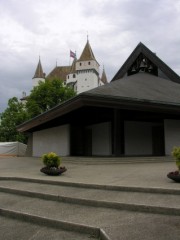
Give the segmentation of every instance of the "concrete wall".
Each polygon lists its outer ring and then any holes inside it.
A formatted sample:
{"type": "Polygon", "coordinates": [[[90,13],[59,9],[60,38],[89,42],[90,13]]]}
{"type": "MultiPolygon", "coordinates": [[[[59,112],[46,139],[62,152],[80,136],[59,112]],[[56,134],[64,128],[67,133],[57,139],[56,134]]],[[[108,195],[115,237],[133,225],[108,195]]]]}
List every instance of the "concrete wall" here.
{"type": "Polygon", "coordinates": [[[180,146],[180,120],[164,120],[164,125],[165,141],[165,154],[167,155],[171,155],[172,150],[174,146],[180,146]]]}
{"type": "Polygon", "coordinates": [[[104,123],[100,124],[92,125],[92,155],[103,155],[107,156],[111,155],[112,150],[111,149],[111,124],[109,123],[104,123]]]}
{"type": "Polygon", "coordinates": [[[124,128],[125,138],[125,154],[128,155],[139,155],[137,154],[144,155],[151,155],[152,153],[152,123],[142,122],[136,122],[126,121],[125,124],[124,128]]]}
{"type": "Polygon", "coordinates": [[[61,126],[47,129],[40,131],[34,132],[33,135],[33,156],[38,156],[36,157],[42,156],[42,154],[49,152],[54,152],[61,156],[66,156],[70,154],[70,142],[69,125],[65,125],[61,126]]]}

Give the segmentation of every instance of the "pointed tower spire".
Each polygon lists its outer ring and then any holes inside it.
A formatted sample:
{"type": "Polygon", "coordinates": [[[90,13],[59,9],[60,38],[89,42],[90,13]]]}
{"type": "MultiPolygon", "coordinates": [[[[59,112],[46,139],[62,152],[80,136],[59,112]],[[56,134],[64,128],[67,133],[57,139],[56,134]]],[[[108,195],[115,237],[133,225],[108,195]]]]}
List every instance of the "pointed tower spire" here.
{"type": "Polygon", "coordinates": [[[89,42],[88,38],[87,37],[87,42],[81,55],[78,61],[82,61],[95,60],[96,61],[94,54],[90,45],[89,42]]]}
{"type": "Polygon", "coordinates": [[[43,71],[41,63],[40,57],[39,55],[39,60],[35,73],[33,79],[32,77],[33,81],[33,87],[38,85],[40,81],[43,82],[45,81],[45,73],[43,73],[43,71]]]}
{"type": "Polygon", "coordinates": [[[103,69],[102,73],[101,80],[104,84],[108,83],[106,74],[105,71],[104,66],[103,64],[103,69]]]}
{"type": "Polygon", "coordinates": [[[33,79],[36,78],[43,78],[43,80],[45,76],[44,75],[41,63],[40,56],[39,57],[39,61],[34,75],[33,79]]]}

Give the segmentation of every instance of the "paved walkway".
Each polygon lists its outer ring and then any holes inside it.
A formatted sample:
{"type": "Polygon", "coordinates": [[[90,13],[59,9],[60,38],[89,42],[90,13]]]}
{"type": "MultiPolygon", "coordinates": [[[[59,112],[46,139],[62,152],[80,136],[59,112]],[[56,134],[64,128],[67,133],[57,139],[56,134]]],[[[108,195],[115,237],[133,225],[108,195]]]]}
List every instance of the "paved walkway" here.
{"type": "MultiPolygon", "coordinates": [[[[15,211],[27,213],[33,216],[38,214],[42,219],[47,218],[58,220],[63,216],[63,220],[86,225],[102,227],[112,240],[128,240],[132,238],[135,240],[152,240],[156,239],[161,240],[170,240],[179,239],[180,234],[179,223],[180,218],[179,216],[179,192],[173,195],[170,190],[168,195],[161,194],[161,189],[172,189],[179,190],[180,185],[167,178],[167,173],[176,170],[175,161],[170,161],[148,162],[135,163],[131,161],[120,163],[114,160],[110,163],[111,159],[106,159],[106,163],[101,162],[101,164],[84,163],[68,161],[68,158],[63,158],[62,164],[69,170],[60,176],[47,176],[40,172],[43,165],[41,160],[38,158],[15,157],[11,158],[0,157],[0,177],[17,177],[60,182],[92,184],[131,187],[158,188],[153,194],[137,192],[116,192],[96,189],[86,189],[76,188],[72,186],[66,187],[62,183],[58,187],[58,191],[56,185],[41,186],[31,182],[20,182],[12,180],[1,180],[1,192],[0,199],[1,207],[11,211],[15,211]],[[57,201],[52,199],[54,193],[59,199],[65,197],[71,202],[57,201]],[[161,213],[152,207],[160,208],[164,207],[168,209],[169,213],[161,213]],[[32,196],[18,193],[18,191],[26,191],[26,190],[34,192],[32,196]],[[99,207],[100,200],[110,201],[111,207],[106,203],[99,207]],[[146,211],[132,209],[135,207],[139,209],[138,204],[140,204],[140,208],[145,205],[146,211]],[[16,193],[11,190],[3,190],[3,187],[14,188],[16,193]],[[178,212],[172,212],[172,207],[177,208],[178,212]],[[77,203],[79,197],[82,204],[77,203]],[[125,209],[123,204],[127,204],[125,209]],[[93,200],[96,205],[92,204],[93,200]]],[[[12,240],[20,239],[24,240],[67,239],[88,239],[93,236],[76,232],[57,230],[57,231],[47,227],[31,223],[19,222],[19,215],[12,213],[16,217],[10,218],[5,218],[8,212],[3,216],[1,208],[0,220],[0,233],[4,240],[12,240]],[[13,229],[9,232],[7,228],[13,229]]]]}
{"type": "MultiPolygon", "coordinates": [[[[149,163],[129,163],[95,164],[86,164],[70,163],[66,162],[66,158],[63,160],[61,165],[65,165],[67,169],[66,173],[60,176],[47,176],[40,172],[40,168],[44,166],[40,158],[20,157],[0,157],[0,176],[23,177],[28,178],[43,179],[55,181],[75,182],[82,183],[87,183],[109,185],[121,186],[149,187],[173,189],[179,189],[180,185],[167,178],[167,174],[168,172],[176,170],[176,166],[174,161],[165,162],[149,163]]],[[[111,160],[109,158],[109,163],[111,160]]]]}

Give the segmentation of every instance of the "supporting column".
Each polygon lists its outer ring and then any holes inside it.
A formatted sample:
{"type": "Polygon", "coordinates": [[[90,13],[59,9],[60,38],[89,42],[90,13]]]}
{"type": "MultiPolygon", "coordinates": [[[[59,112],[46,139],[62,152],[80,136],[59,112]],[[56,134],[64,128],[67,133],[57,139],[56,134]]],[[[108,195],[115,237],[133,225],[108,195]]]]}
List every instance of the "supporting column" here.
{"type": "Polygon", "coordinates": [[[124,134],[124,123],[123,114],[121,110],[114,109],[114,115],[112,125],[112,143],[113,155],[115,156],[119,156],[124,155],[125,151],[124,134]]]}

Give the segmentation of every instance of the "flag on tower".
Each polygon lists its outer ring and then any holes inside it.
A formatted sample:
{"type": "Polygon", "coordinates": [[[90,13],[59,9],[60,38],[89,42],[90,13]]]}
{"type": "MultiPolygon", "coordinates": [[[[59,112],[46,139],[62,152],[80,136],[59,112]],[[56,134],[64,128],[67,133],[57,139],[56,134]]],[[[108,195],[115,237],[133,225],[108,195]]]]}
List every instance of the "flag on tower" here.
{"type": "Polygon", "coordinates": [[[75,53],[70,50],[70,57],[75,58],[76,58],[76,53],[75,53]]]}

